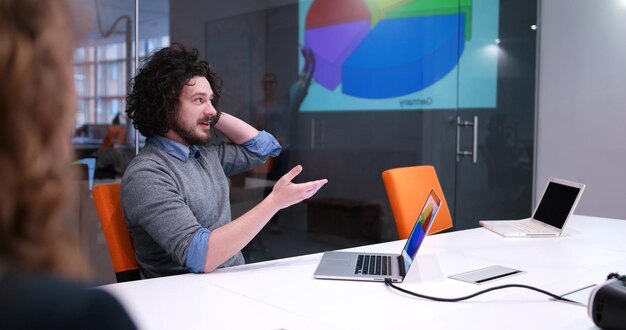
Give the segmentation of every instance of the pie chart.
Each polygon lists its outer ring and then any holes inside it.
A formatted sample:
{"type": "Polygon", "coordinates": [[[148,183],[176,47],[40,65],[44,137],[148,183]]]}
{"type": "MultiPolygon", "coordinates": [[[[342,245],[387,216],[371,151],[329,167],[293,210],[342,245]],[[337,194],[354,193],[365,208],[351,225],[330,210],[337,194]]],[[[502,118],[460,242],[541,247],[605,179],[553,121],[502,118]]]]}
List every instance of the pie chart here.
{"type": "Polygon", "coordinates": [[[340,86],[342,94],[363,98],[376,99],[396,97],[419,91],[439,81],[456,66],[465,46],[465,41],[471,39],[471,0],[314,0],[306,15],[304,35],[305,46],[312,50],[316,58],[315,80],[326,89],[335,90],[340,86]]]}

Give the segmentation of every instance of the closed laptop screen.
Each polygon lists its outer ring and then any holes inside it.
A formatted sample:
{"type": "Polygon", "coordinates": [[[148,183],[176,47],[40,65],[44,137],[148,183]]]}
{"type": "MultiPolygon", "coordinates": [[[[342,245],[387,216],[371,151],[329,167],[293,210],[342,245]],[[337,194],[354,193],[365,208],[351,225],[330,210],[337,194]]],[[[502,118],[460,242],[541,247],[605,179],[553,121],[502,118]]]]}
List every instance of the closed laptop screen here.
{"type": "Polygon", "coordinates": [[[553,182],[550,182],[546,190],[534,215],[534,218],[558,228],[562,228],[577,198],[580,188],[561,184],[553,182]]]}

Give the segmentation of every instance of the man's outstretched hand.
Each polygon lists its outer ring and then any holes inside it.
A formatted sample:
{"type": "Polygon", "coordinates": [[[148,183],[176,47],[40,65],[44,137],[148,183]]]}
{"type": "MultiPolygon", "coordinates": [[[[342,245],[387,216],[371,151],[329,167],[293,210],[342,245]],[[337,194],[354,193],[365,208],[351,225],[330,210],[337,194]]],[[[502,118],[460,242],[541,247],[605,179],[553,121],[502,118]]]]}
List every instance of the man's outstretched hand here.
{"type": "Polygon", "coordinates": [[[322,186],[328,182],[328,179],[323,179],[301,183],[293,183],[292,180],[303,171],[302,165],[297,165],[278,180],[274,186],[272,191],[268,197],[281,209],[288,207],[309,198],[315,194],[322,186]]]}

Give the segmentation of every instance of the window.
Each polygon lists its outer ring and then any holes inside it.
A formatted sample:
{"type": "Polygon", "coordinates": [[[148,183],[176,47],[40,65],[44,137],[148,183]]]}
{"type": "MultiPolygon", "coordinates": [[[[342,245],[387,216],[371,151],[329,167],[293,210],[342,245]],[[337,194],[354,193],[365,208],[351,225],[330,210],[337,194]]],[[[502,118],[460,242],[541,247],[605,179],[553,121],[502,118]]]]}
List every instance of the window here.
{"type": "MultiPolygon", "coordinates": [[[[86,124],[109,124],[118,113],[123,113],[125,109],[125,100],[127,92],[128,74],[134,75],[134,58],[126,59],[126,46],[124,42],[77,48],[74,54],[74,71],[76,87],[78,98],[78,107],[76,117],[76,128],[86,124]],[[132,70],[126,71],[129,66],[132,70]]],[[[140,62],[154,51],[169,45],[169,36],[164,36],[140,40],[140,62]]]]}

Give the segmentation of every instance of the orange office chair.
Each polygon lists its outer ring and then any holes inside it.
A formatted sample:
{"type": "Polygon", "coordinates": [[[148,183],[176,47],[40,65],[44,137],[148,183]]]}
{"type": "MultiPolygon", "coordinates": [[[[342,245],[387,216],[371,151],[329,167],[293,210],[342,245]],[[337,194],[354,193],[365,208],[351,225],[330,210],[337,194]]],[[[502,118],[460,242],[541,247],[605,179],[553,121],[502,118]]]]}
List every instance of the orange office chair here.
{"type": "Polygon", "coordinates": [[[136,280],[140,279],[140,274],[139,267],[134,252],[130,235],[127,228],[122,212],[120,192],[121,184],[115,184],[99,185],[93,188],[93,196],[101,225],[112,261],[116,277],[118,283],[136,280]]]}
{"type": "Polygon", "coordinates": [[[404,239],[408,238],[416,220],[423,202],[432,188],[443,201],[442,207],[436,217],[435,221],[432,225],[428,233],[429,235],[437,233],[450,228],[453,226],[452,218],[444,195],[435,171],[434,166],[417,166],[396,168],[383,171],[382,176],[397,228],[399,239],[404,239]]]}

